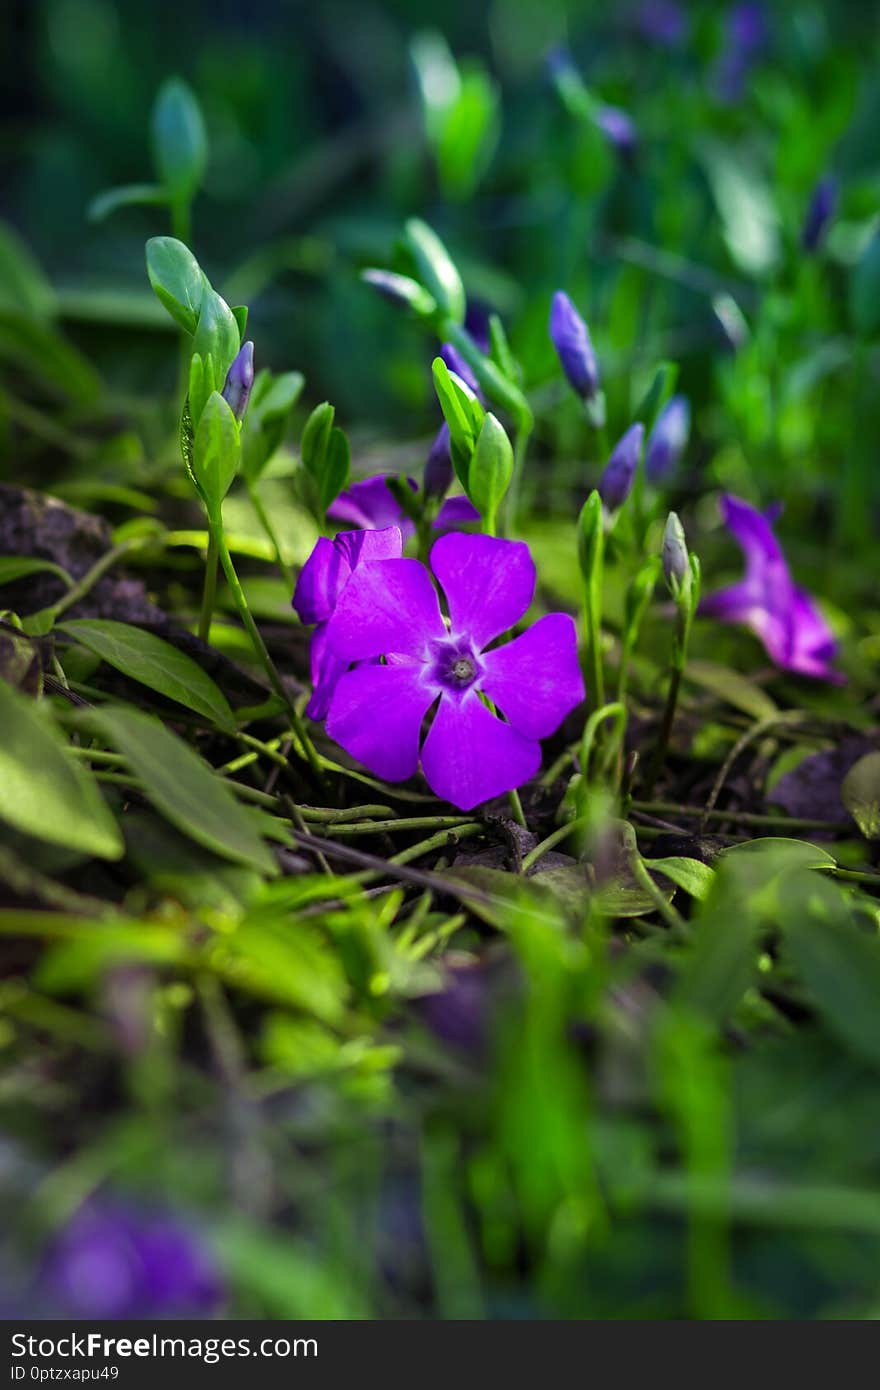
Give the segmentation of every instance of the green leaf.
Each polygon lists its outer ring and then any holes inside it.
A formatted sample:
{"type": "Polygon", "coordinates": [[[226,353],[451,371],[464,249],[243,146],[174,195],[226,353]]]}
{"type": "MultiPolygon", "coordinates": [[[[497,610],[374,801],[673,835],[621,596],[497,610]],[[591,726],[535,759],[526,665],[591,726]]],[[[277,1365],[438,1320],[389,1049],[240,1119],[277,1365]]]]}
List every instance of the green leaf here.
{"type": "Polygon", "coordinates": [[[488,532],[494,533],[498,508],[508,489],[513,471],[513,450],[506,431],[492,413],[486,415],[468,471],[468,496],[483,518],[488,532]]]}
{"type": "Polygon", "coordinates": [[[862,757],[850,768],[841,785],[840,796],[843,804],[853,817],[865,839],[880,839],[880,752],[875,751],[862,757]]]}
{"type": "Polygon", "coordinates": [[[786,946],[789,954],[829,1028],[858,1054],[880,1067],[880,942],[875,934],[869,934],[854,925],[847,900],[838,886],[826,880],[815,878],[808,884],[792,884],[784,899],[786,946]]]}
{"type": "Polygon", "coordinates": [[[450,373],[444,360],[438,356],[432,364],[433,379],[440,406],[450,432],[451,455],[456,474],[467,492],[469,471],[477,436],[482,425],[483,411],[473,392],[456,374],[450,373]],[[479,412],[479,425],[475,425],[476,412],[479,412]]]}
{"type": "Polygon", "coordinates": [[[331,433],[334,427],[335,409],[330,403],[325,401],[314,408],[303,427],[300,452],[303,465],[314,480],[319,483],[323,474],[331,433]]]}
{"type": "Polygon", "coordinates": [[[767,836],[730,846],[723,851],[724,858],[735,857],[766,857],[778,870],[801,869],[826,869],[835,867],[837,862],[833,856],[824,849],[809,842],[794,838],[778,836],[767,836]]]}
{"type": "Polygon", "coordinates": [[[409,309],[417,317],[430,320],[437,312],[437,303],[431,294],[420,284],[409,276],[374,268],[368,268],[361,272],[361,279],[386,298],[409,309]]]}
{"type": "Polygon", "coordinates": [[[154,292],[174,320],[190,334],[195,334],[206,282],[201,268],[190,250],[180,241],[172,237],[162,236],[149,239],[146,246],[146,259],[148,275],[154,292]]]}
{"type": "Polygon", "coordinates": [[[346,485],[350,472],[350,448],[346,433],[341,429],[335,426],[330,434],[320,484],[320,496],[322,505],[325,511],[346,485]]]}
{"type": "Polygon", "coordinates": [[[661,873],[678,887],[697,900],[702,900],[706,898],[715,879],[715,871],[702,861],[687,857],[674,856],[664,858],[644,860],[650,871],[661,873]]]}
{"type": "Polygon", "coordinates": [[[237,473],[240,459],[240,429],[230,406],[217,391],[213,391],[206,402],[193,438],[192,471],[210,514],[217,513],[237,473]]]}
{"type": "Polygon", "coordinates": [[[237,321],[225,300],[206,284],[204,289],[192,346],[192,350],[212,365],[214,385],[218,390],[222,390],[230,366],[241,346],[237,321]]]}
{"type": "Polygon", "coordinates": [[[118,209],[131,206],[160,205],[168,203],[168,192],[163,186],[156,184],[141,183],[114,187],[99,194],[89,203],[87,213],[89,220],[96,223],[102,221],[118,209]]]}
{"type": "Polygon", "coordinates": [[[234,717],[226,697],[207,673],[189,656],[153,633],[123,622],[108,620],[71,620],[59,625],[59,629],[125,675],[191,710],[224,729],[234,729],[234,717]]]}
{"type": "Polygon", "coordinates": [[[18,235],[6,223],[0,222],[0,308],[41,320],[52,318],[56,308],[56,297],[52,286],[36,259],[18,235]]]}
{"type": "Polygon", "coordinates": [[[412,218],[405,225],[405,244],[414,261],[418,278],[444,312],[456,323],[464,322],[466,304],[464,289],[459,273],[445,246],[435,232],[423,220],[412,218]]]}
{"type": "Polygon", "coordinates": [[[242,426],[242,472],[250,483],[255,483],[283,440],[293,408],[303,388],[304,378],[300,372],[288,372],[273,378],[271,373],[264,369],[257,376],[251,396],[250,404],[242,426]]]}
{"type": "Polygon", "coordinates": [[[39,572],[50,572],[62,579],[69,588],[74,581],[67,571],[60,566],[50,561],[31,557],[17,556],[0,557],[0,586],[12,583],[17,580],[39,572]]]}
{"type": "Polygon", "coordinates": [[[189,86],[178,77],[166,79],[159,91],[152,112],[152,141],[154,162],[159,178],[173,201],[189,203],[203,180],[208,158],[207,136],[199,103],[189,86]]]}
{"type": "Polygon", "coordinates": [[[230,787],[190,747],[155,718],[128,707],[115,706],[83,715],[83,720],[96,727],[115,749],[123,754],[150,802],[169,822],[198,843],[229,860],[251,866],[267,876],[274,876],[278,871],[273,857],[256,832],[251,814],[236,799],[230,787]]]}
{"type": "Polygon", "coordinates": [[[0,817],[16,829],[53,844],[105,859],[120,859],[124,849],[122,837],[91,773],[70,755],[53,721],[31,701],[0,681],[0,817]]]}
{"type": "Polygon", "coordinates": [[[692,658],[687,661],[685,669],[685,678],[716,695],[730,705],[758,721],[774,717],[779,712],[778,707],[769,695],[754,683],[730,668],[712,661],[692,658]]]}

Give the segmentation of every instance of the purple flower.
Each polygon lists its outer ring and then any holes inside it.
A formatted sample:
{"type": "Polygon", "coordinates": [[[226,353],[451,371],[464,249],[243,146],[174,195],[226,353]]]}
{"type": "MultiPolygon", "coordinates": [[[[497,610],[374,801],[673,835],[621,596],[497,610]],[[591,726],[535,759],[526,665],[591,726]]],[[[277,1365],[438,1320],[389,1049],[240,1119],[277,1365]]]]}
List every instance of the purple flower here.
{"type": "Polygon", "coordinates": [[[811,196],[801,231],[801,243],[804,250],[809,253],[815,252],[820,247],[836,209],[839,187],[838,179],[832,174],[826,174],[817,183],[811,196]]]}
{"type": "Polygon", "coordinates": [[[606,509],[610,512],[616,511],[623,505],[630,493],[641,453],[644,435],[644,425],[637,422],[629,428],[614,448],[599,481],[598,490],[606,509]]]}
{"type": "Polygon", "coordinates": [[[600,382],[599,367],[587,326],[567,294],[561,290],[554,293],[551,310],[549,331],[561,365],[566,376],[573,389],[585,400],[592,398],[598,390],[600,382]]]}
{"type": "Polygon", "coordinates": [[[690,407],[687,398],[682,395],[674,395],[659,413],[648,442],[645,460],[645,470],[648,480],[653,483],[665,481],[673,471],[679,460],[687,443],[690,429],[690,407]]]}
{"type": "Polygon", "coordinates": [[[744,501],[728,494],[721,498],[722,519],[745,554],[746,570],[742,580],[706,597],[701,603],[699,613],[727,622],[740,623],[750,628],[762,642],[774,663],[782,669],[838,683],[844,678],[830,666],[837,648],[833,635],[809,594],[794,583],[787,563],[767,517],[744,501]]]}
{"type": "Polygon", "coordinates": [[[339,534],[332,541],[322,537],[318,541],[300,573],[293,598],[293,605],[304,625],[316,624],[310,647],[310,662],[313,693],[305,710],[311,719],[324,719],[338,679],[346,671],[349,662],[339,660],[327,644],[327,627],[340,597],[358,564],[364,561],[398,558],[402,555],[403,543],[400,529],[393,525],[383,529],[363,529],[339,534]]]}
{"type": "Polygon", "coordinates": [[[539,740],[551,734],[584,696],[573,618],[563,613],[548,614],[511,642],[493,648],[489,645],[521,618],[531,603],[536,580],[535,567],[526,544],[479,535],[447,534],[434,544],[430,565],[448,600],[449,624],[445,622],[427,568],[408,558],[361,564],[340,597],[326,637],[337,659],[346,663],[385,659],[385,663],[359,666],[342,676],[335,688],[326,725],[328,734],[375,774],[392,783],[412,777],[419,764],[422,723],[436,705],[434,718],[421,751],[421,765],[430,788],[464,811],[521,785],[535,775],[542,761],[539,740]],[[482,695],[498,706],[507,723],[485,706],[482,695]]]}
{"type": "MultiPolygon", "coordinates": [[[[379,474],[355,483],[337,497],[327,510],[328,519],[355,527],[367,529],[381,529],[391,526],[399,527],[404,543],[416,532],[414,521],[405,516],[399,503],[387,486],[387,479],[394,474],[379,474]]],[[[434,527],[439,530],[456,528],[479,520],[479,514],[466,497],[452,497],[443,504],[434,522],[434,527]]],[[[407,478],[407,482],[415,494],[419,490],[415,479],[407,478]]]]}
{"type": "Polygon", "coordinates": [[[223,398],[227,401],[238,421],[243,419],[247,406],[254,379],[254,343],[248,339],[241,347],[229,368],[222,393],[223,398]]]}
{"type": "Polygon", "coordinates": [[[102,1204],[90,1202],[81,1208],[47,1253],[41,1283],[65,1316],[78,1319],[116,1319],[178,1316],[205,1317],[216,1311],[224,1293],[218,1267],[198,1235],[176,1217],[161,1211],[142,1211],[118,1203],[102,1204]]]}
{"type": "Polygon", "coordinates": [[[714,85],[718,98],[726,104],[734,104],[742,99],[748,74],[767,41],[767,29],[764,6],[754,0],[747,0],[730,8],[726,17],[723,50],[716,68],[714,85]]]}
{"type": "Polygon", "coordinates": [[[596,110],[595,123],[618,153],[627,157],[633,155],[638,145],[638,133],[634,122],[627,112],[620,108],[608,105],[602,105],[596,110]]]}

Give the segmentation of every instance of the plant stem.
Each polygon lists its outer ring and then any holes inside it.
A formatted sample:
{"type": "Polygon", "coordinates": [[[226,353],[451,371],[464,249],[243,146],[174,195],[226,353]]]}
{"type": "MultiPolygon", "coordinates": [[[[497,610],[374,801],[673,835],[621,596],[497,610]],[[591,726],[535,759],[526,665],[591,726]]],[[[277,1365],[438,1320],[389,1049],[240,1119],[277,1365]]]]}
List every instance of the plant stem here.
{"type": "Polygon", "coordinates": [[[784,815],[762,814],[722,809],[707,809],[663,801],[633,800],[632,809],[651,814],[701,819],[711,819],[749,826],[795,830],[818,830],[843,832],[847,828],[838,822],[807,818],[797,818],[784,815]]]}
{"type": "MultiPolygon", "coordinates": [[[[323,833],[328,836],[354,836],[433,828],[439,830],[443,828],[456,828],[468,823],[470,818],[466,816],[425,816],[378,821],[360,820],[356,822],[332,822],[326,823],[323,833]]],[[[307,819],[304,807],[303,820],[307,819]]]]}
{"type": "Polygon", "coordinates": [[[646,797],[650,798],[656,780],[665,760],[677,706],[682,674],[682,669],[674,663],[671,672],[663,718],[656,748],[645,780],[644,789],[646,797]]]}
{"type": "Polygon", "coordinates": [[[137,537],[121,542],[108,551],[47,611],[56,619],[80,601],[115,563],[131,550],[145,543],[144,538],[137,537]]]}
{"type": "Polygon", "coordinates": [[[514,789],[508,793],[509,802],[513,818],[522,829],[528,829],[527,825],[518,791],[514,789]]]}
{"type": "Polygon", "coordinates": [[[218,559],[218,548],[217,541],[213,528],[209,528],[208,543],[205,565],[204,585],[198,631],[199,638],[206,643],[209,639],[210,629],[216,598],[218,559]]]}
{"type": "Polygon", "coordinates": [[[284,685],[253,618],[223,535],[222,522],[218,519],[209,520],[209,527],[216,537],[221,565],[238,612],[260,662],[264,669],[274,691],[284,703],[292,731],[318,782],[323,785],[323,775],[317,753],[306,731],[302,720],[284,685]]]}

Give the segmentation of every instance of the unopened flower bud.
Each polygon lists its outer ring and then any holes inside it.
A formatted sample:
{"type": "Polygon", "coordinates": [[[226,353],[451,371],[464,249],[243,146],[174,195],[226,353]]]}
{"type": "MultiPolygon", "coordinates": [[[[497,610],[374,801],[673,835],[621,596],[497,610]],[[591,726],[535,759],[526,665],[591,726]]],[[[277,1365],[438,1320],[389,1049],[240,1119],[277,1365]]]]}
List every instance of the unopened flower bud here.
{"type": "Polygon", "coordinates": [[[452,481],[454,471],[451,454],[449,425],[444,422],[434,440],[427,459],[424,472],[424,489],[426,496],[437,498],[444,497],[452,481]]]}
{"type": "Polygon", "coordinates": [[[631,492],[644,438],[644,425],[637,422],[629,428],[616,445],[599,480],[598,490],[606,509],[610,512],[617,511],[623,504],[631,492]]]}
{"type": "Polygon", "coordinates": [[[449,371],[458,376],[470,389],[477,397],[481,403],[485,403],[485,398],[472,368],[460,352],[451,343],[444,343],[440,349],[439,355],[445,363],[449,371]]]}
{"type": "Polygon", "coordinates": [[[665,405],[658,416],[647,445],[645,470],[648,480],[653,483],[665,481],[672,472],[680,459],[688,440],[690,429],[690,404],[684,395],[675,395],[665,405]]]}
{"type": "Polygon", "coordinates": [[[838,181],[834,175],[828,174],[820,179],[814,188],[807,210],[801,232],[801,243],[805,252],[812,253],[819,249],[836,209],[838,194],[838,181]]]}
{"type": "Polygon", "coordinates": [[[241,347],[228,371],[222,394],[239,422],[243,419],[247,406],[254,379],[254,343],[248,339],[241,347]]]}
{"type": "Polygon", "coordinates": [[[587,326],[567,294],[558,290],[553,297],[550,320],[550,334],[561,365],[572,388],[585,400],[592,398],[599,390],[600,376],[598,363],[587,326]]]}
{"type": "Polygon", "coordinates": [[[685,535],[681,522],[676,513],[670,512],[667,519],[663,537],[661,555],[664,578],[673,596],[677,597],[690,571],[690,564],[685,535]]]}

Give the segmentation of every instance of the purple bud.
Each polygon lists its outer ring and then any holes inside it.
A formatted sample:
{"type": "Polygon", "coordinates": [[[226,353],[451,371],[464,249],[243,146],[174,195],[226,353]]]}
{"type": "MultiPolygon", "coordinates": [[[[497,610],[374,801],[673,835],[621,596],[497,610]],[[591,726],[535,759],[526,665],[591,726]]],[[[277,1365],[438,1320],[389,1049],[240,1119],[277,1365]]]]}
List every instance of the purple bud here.
{"type": "Polygon", "coordinates": [[[561,43],[552,46],[547,52],[545,58],[546,71],[551,81],[576,70],[572,54],[567,46],[561,43]]]}
{"type": "Polygon", "coordinates": [[[676,513],[670,512],[665,526],[662,544],[661,556],[664,579],[674,595],[685,579],[690,567],[685,535],[681,522],[676,513]]]}
{"type": "Polygon", "coordinates": [[[629,428],[616,445],[599,480],[598,490],[606,509],[610,512],[615,512],[624,504],[632,488],[644,438],[644,425],[638,422],[629,428]]]}
{"type": "Polygon", "coordinates": [[[817,183],[812,193],[801,231],[801,243],[805,252],[812,253],[819,249],[836,209],[839,187],[838,179],[832,174],[826,174],[817,183]]]}
{"type": "Polygon", "coordinates": [[[628,157],[634,154],[638,144],[638,136],[635,124],[627,113],[621,109],[613,106],[602,106],[597,111],[595,117],[596,124],[610,143],[621,155],[628,157]]]}
{"type": "Polygon", "coordinates": [[[427,496],[437,498],[444,497],[453,479],[453,467],[450,446],[450,434],[448,425],[444,422],[435,438],[429,453],[424,472],[424,491],[427,496]]]}
{"type": "Polygon", "coordinates": [[[482,352],[488,353],[490,349],[490,309],[481,302],[468,300],[465,318],[465,328],[471,338],[482,352]]]}
{"type": "Polygon", "coordinates": [[[645,470],[648,480],[653,483],[666,480],[677,464],[687,443],[690,429],[690,407],[687,398],[682,395],[675,395],[667,402],[658,416],[648,442],[645,463],[645,470]]]}
{"type": "Polygon", "coordinates": [[[228,371],[222,394],[239,422],[243,419],[247,406],[254,379],[254,343],[248,339],[241,347],[228,371]]]}
{"type": "Polygon", "coordinates": [[[573,389],[585,400],[592,398],[598,391],[600,380],[599,366],[586,324],[577,311],[568,295],[558,290],[553,297],[550,319],[549,331],[561,365],[566,376],[573,389]]]}
{"type": "Polygon", "coordinates": [[[485,399],[473,370],[463,356],[452,344],[444,343],[440,349],[439,355],[445,363],[450,372],[456,374],[470,389],[483,404],[485,399]]]}

